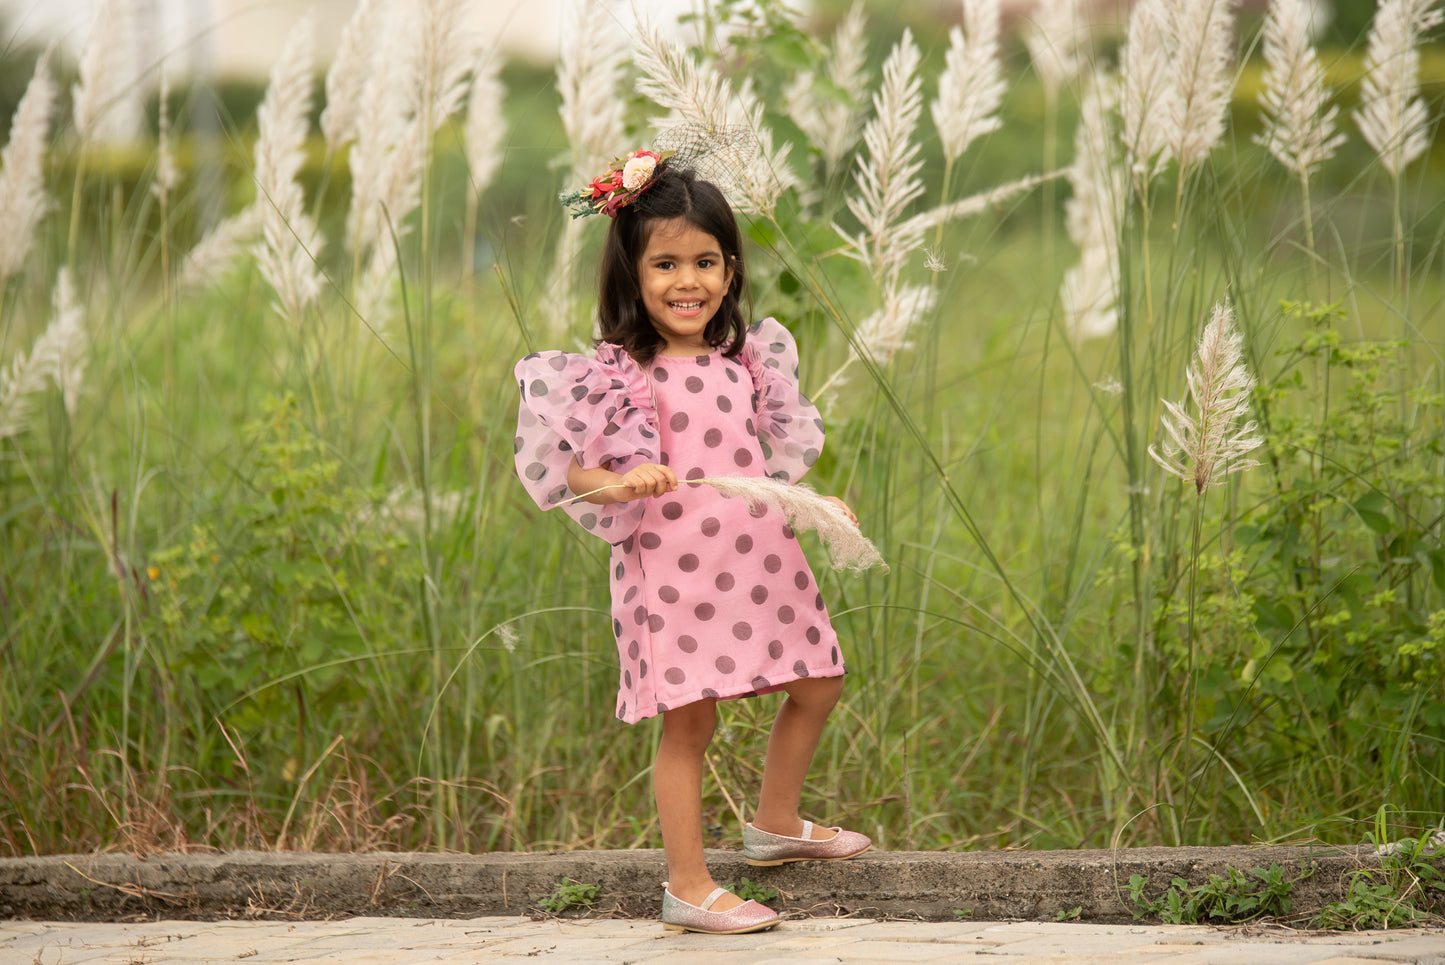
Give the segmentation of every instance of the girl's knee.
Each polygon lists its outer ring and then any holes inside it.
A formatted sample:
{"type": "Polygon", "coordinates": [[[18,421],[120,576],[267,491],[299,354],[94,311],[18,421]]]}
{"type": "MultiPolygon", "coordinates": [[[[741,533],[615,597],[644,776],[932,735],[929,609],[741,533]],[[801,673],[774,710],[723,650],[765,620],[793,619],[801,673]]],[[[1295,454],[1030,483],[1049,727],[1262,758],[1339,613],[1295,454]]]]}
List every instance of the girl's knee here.
{"type": "Polygon", "coordinates": [[[800,679],[786,685],[785,689],[791,699],[797,701],[799,705],[811,710],[820,711],[830,711],[840,698],[844,687],[844,676],[800,679]]]}
{"type": "Polygon", "coordinates": [[[705,699],[663,712],[663,739],[694,747],[706,748],[711,741],[716,727],[716,701],[705,699]]]}

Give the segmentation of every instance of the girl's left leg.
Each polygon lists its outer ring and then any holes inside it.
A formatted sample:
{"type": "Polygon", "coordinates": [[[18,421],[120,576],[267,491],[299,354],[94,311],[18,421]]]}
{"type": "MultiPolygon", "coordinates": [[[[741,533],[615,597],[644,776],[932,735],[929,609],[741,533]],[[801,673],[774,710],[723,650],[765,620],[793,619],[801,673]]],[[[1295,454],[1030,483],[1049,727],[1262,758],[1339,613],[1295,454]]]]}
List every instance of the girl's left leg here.
{"type": "MultiPolygon", "coordinates": [[[[799,814],[801,791],[827,719],[842,693],[844,677],[798,679],[784,687],[787,697],[779,711],[770,735],[759,803],[752,825],[760,830],[794,838],[803,832],[803,821],[799,814]]],[[[816,828],[813,840],[827,840],[834,835],[829,829],[816,828]]]]}

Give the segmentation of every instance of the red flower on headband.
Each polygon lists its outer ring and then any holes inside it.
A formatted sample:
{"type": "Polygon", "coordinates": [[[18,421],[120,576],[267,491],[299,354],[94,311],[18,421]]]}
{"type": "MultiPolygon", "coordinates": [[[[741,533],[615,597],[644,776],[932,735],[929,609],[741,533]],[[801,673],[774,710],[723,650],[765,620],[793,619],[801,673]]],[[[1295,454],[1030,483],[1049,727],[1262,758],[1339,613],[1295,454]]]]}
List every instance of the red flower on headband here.
{"type": "Polygon", "coordinates": [[[574,217],[600,212],[614,218],[618,209],[630,203],[653,183],[662,165],[674,152],[666,151],[660,153],[643,149],[612,160],[607,171],[591,181],[586,189],[562,197],[563,203],[574,211],[574,217]]]}

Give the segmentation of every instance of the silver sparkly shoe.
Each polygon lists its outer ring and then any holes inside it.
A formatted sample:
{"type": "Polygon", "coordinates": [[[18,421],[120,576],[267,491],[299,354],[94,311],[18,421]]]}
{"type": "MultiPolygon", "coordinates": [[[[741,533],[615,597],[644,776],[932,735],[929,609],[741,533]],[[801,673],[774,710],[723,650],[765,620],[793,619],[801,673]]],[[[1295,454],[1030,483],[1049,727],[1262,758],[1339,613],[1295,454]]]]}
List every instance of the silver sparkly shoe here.
{"type": "Polygon", "coordinates": [[[713,890],[698,907],[676,898],[665,886],[660,920],[666,929],[717,935],[740,934],[770,929],[779,923],[780,917],[776,912],[753,900],[749,900],[735,908],[722,912],[713,912],[708,909],[728,891],[720,887],[713,890]]]}
{"type": "Polygon", "coordinates": [[[871,840],[863,834],[836,828],[834,836],[825,840],[812,840],[813,823],[805,820],[801,837],[778,835],[755,828],[751,823],[746,824],[743,835],[743,855],[747,864],[754,866],[775,866],[792,861],[815,860],[840,860],[850,858],[869,850],[872,846],[871,840]]]}

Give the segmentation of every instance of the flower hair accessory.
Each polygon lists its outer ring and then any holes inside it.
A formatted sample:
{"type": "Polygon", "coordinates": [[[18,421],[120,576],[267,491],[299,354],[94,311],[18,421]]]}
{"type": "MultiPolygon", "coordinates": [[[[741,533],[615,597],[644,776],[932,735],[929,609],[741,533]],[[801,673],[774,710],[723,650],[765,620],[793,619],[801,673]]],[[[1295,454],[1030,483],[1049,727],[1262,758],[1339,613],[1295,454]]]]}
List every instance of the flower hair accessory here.
{"type": "Polygon", "coordinates": [[[619,209],[631,203],[668,168],[686,169],[726,190],[737,187],[739,173],[745,170],[758,151],[757,137],[746,127],[705,128],[687,124],[679,124],[659,131],[652,150],[642,149],[612,160],[606,173],[595,179],[584,189],[560,195],[560,201],[577,218],[599,213],[614,217],[619,209]]]}
{"type": "Polygon", "coordinates": [[[675,154],[672,150],[654,151],[642,149],[612,160],[606,173],[596,178],[585,189],[561,195],[560,200],[572,213],[574,219],[600,213],[614,218],[619,209],[629,204],[650,187],[666,167],[666,162],[675,154]]]}

